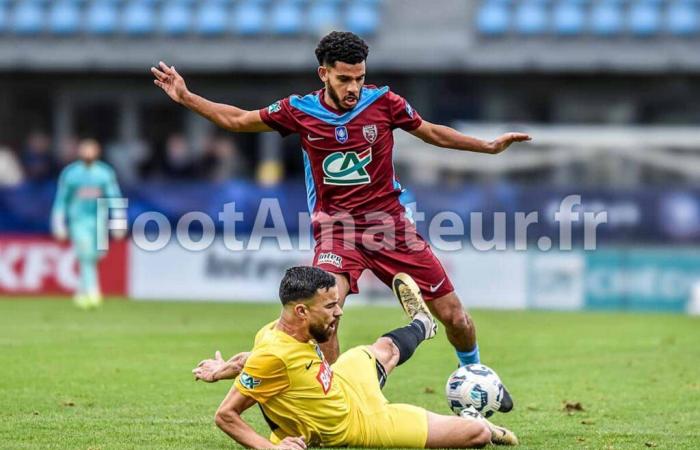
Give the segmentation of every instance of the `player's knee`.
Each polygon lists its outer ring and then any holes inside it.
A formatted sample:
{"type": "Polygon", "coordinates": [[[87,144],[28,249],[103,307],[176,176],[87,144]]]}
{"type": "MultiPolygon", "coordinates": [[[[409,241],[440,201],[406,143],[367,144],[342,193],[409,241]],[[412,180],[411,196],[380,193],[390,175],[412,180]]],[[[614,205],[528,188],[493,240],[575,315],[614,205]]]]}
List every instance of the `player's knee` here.
{"type": "Polygon", "coordinates": [[[448,330],[463,331],[468,331],[473,325],[471,320],[461,308],[452,309],[448,314],[444,316],[442,321],[445,326],[448,330]]]}

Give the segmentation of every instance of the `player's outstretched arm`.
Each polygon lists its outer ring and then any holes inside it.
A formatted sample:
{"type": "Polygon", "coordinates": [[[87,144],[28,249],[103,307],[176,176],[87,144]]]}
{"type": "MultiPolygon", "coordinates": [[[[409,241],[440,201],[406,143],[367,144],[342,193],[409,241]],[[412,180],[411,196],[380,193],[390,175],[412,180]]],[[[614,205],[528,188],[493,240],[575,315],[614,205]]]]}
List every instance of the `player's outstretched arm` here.
{"type": "Polygon", "coordinates": [[[66,179],[66,170],[65,168],[59,177],[56,195],[52,209],[51,218],[51,230],[54,237],[60,241],[64,241],[68,238],[68,234],[66,226],[66,212],[68,200],[68,189],[66,179]]]}
{"type": "Polygon", "coordinates": [[[263,449],[305,450],[306,446],[303,437],[288,437],[282,440],[279,445],[275,445],[267,439],[261,436],[241,418],[241,414],[256,403],[255,400],[241,394],[234,385],[219,407],[216,413],[215,420],[216,425],[224,432],[240,444],[248,448],[263,449]]]}
{"type": "Polygon", "coordinates": [[[262,121],[258,110],[250,111],[233,106],[210,101],[189,91],[183,78],[176,70],[174,66],[169,66],[161,61],[158,67],[151,67],[151,72],[155,76],[154,84],[162,89],[171,99],[206,118],[220,127],[233,132],[265,132],[274,130],[262,121]]]}
{"type": "Polygon", "coordinates": [[[217,350],[213,359],[206,359],[201,361],[192,371],[195,377],[195,381],[200,380],[211,383],[227,379],[233,379],[237,377],[243,369],[250,352],[242,352],[235,355],[226,361],[222,357],[221,352],[217,350]]]}
{"type": "Polygon", "coordinates": [[[442,125],[434,124],[424,120],[420,126],[410,133],[429,144],[444,148],[490,154],[497,154],[503,152],[512,144],[518,142],[529,141],[533,138],[524,133],[507,133],[492,141],[486,141],[463,134],[450,127],[442,125]]]}

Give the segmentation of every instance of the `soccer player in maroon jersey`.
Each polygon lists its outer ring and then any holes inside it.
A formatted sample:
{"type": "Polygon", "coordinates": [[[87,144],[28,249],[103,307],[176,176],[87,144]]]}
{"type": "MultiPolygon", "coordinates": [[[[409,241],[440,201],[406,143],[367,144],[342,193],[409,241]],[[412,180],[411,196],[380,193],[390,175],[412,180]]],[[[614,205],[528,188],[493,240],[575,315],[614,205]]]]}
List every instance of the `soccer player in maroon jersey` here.
{"type": "MultiPolygon", "coordinates": [[[[316,51],[319,66],[317,72],[325,88],[303,96],[293,95],[275,102],[263,109],[248,111],[230,105],[215,103],[190,92],[175,68],[162,62],[151,68],[156,84],[174,100],[223,128],[235,132],[279,132],[283,137],[296,132],[301,136],[309,206],[316,243],[314,265],[335,274],[341,303],[349,293],[358,293],[357,281],[364,270],[368,269],[389,286],[395,273],[406,272],[417,282],[432,312],[445,326],[448,339],[455,348],[460,364],[479,363],[479,354],[474,324],[463,308],[444,269],[429,247],[417,234],[409,212],[401,202],[402,189],[393,167],[393,129],[401,128],[427,143],[443,148],[491,154],[501,153],[514,143],[530,140],[528,134],[507,133],[490,142],[467,136],[447,126],[434,124],[422,119],[406,100],[388,88],[364,84],[368,47],[362,39],[350,32],[333,32],[321,39],[316,51]]],[[[332,363],[339,355],[337,335],[322,347],[326,358],[332,363]]],[[[401,286],[391,286],[396,292],[401,286]]]]}

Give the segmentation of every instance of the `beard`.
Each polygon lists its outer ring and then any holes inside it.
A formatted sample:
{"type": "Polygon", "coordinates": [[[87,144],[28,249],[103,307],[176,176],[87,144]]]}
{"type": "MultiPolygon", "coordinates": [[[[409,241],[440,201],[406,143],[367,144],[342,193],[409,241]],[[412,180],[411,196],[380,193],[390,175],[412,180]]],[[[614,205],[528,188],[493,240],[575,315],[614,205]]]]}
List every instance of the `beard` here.
{"type": "MultiPolygon", "coordinates": [[[[326,89],[329,94],[329,95],[337,107],[339,109],[343,111],[348,111],[353,108],[344,108],[341,103],[341,100],[337,92],[331,87],[330,83],[326,83],[326,89]]],[[[357,98],[357,99],[359,103],[360,98],[359,97],[360,93],[357,98]]]]}
{"type": "Polygon", "coordinates": [[[309,333],[314,339],[318,343],[324,343],[329,341],[333,333],[331,326],[332,324],[327,326],[315,324],[314,325],[310,325],[309,329],[309,333]]]}

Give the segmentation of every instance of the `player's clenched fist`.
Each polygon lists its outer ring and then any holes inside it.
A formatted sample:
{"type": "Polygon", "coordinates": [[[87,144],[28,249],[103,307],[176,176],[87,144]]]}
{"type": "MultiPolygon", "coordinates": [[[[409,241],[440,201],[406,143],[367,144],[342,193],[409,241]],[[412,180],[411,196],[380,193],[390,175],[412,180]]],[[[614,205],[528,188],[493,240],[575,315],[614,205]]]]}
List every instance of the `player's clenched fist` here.
{"type": "Polygon", "coordinates": [[[155,77],[154,84],[163,89],[170,98],[179,103],[183,103],[182,102],[188,92],[188,90],[184,80],[176,70],[174,66],[169,66],[161,61],[158,68],[154,67],[151,67],[151,72],[155,77]]]}

